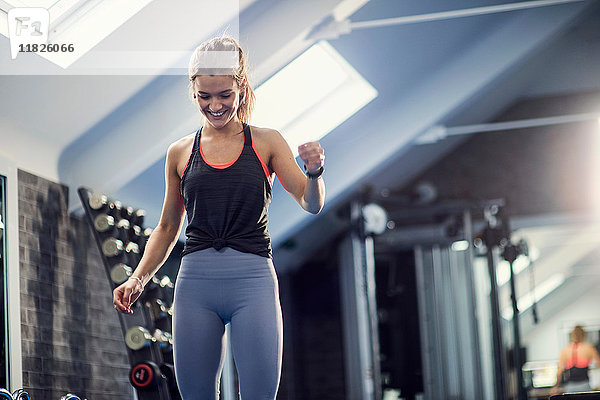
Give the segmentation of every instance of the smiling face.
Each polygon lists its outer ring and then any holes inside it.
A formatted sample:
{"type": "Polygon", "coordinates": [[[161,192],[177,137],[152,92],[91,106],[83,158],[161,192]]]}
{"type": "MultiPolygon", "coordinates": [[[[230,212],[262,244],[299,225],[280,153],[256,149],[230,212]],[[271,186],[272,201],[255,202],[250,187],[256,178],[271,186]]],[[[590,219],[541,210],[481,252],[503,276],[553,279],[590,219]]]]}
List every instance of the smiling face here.
{"type": "Polygon", "coordinates": [[[240,91],[237,84],[232,76],[222,75],[200,75],[195,77],[194,82],[194,91],[198,107],[209,123],[216,129],[220,129],[224,127],[231,121],[238,121],[237,114],[239,105],[240,91]]]}

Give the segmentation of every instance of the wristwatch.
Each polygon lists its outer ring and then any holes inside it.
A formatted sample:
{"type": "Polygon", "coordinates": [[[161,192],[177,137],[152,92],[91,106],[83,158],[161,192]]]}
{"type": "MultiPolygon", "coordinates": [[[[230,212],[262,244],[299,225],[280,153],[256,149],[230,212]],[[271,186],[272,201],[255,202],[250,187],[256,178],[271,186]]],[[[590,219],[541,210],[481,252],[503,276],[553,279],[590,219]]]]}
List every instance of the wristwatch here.
{"type": "Polygon", "coordinates": [[[322,166],[314,173],[309,172],[306,167],[306,164],[304,167],[306,171],[306,175],[307,175],[309,179],[315,180],[319,178],[322,174],[324,170],[324,167],[322,166]]]}

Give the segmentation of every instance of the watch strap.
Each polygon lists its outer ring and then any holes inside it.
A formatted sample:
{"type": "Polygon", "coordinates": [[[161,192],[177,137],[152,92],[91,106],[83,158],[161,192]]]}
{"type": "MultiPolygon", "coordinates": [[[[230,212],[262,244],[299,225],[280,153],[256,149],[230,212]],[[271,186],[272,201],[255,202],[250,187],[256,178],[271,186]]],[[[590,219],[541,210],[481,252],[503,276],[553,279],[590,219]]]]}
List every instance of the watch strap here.
{"type": "MultiPolygon", "coordinates": [[[[319,178],[323,173],[324,171],[324,167],[322,166],[314,173],[312,173],[307,170],[306,173],[307,177],[314,180],[319,178]]],[[[306,165],[305,168],[306,170],[306,165]]]]}

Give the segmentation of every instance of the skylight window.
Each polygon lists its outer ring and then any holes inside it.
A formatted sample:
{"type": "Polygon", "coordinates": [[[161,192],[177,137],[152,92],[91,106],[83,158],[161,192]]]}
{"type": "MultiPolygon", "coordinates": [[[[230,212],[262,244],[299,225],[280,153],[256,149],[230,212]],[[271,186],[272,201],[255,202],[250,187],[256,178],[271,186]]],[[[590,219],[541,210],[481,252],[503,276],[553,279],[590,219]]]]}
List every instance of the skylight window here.
{"type": "Polygon", "coordinates": [[[50,15],[48,35],[48,49],[52,45],[73,45],[66,51],[47,51],[35,53],[64,68],[68,67],[85,54],[134,15],[148,5],[152,0],[6,0],[0,0],[0,26],[0,31],[5,37],[10,37],[6,22],[9,10],[16,7],[34,7],[47,9],[50,15]]]}
{"type": "Polygon", "coordinates": [[[375,98],[378,94],[375,88],[371,85],[327,42],[321,41],[311,47],[255,90],[256,104],[252,119],[254,125],[271,127],[281,132],[290,145],[295,156],[298,156],[297,147],[302,143],[319,140],[326,135],[375,98]]]}

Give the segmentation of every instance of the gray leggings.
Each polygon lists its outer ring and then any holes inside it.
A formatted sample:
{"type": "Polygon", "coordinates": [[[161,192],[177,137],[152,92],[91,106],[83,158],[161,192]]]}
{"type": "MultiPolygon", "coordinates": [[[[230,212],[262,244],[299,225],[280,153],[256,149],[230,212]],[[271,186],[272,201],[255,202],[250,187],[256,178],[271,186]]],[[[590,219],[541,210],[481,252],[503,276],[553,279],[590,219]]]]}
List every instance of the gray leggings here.
{"type": "Polygon", "coordinates": [[[254,254],[242,252],[226,247],[218,251],[212,248],[191,253],[183,256],[175,287],[173,318],[174,360],[176,377],[183,400],[218,400],[220,376],[225,356],[225,323],[231,323],[231,343],[238,376],[242,400],[275,400],[280,379],[283,341],[282,320],[277,277],[271,259],[254,254]]]}

